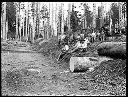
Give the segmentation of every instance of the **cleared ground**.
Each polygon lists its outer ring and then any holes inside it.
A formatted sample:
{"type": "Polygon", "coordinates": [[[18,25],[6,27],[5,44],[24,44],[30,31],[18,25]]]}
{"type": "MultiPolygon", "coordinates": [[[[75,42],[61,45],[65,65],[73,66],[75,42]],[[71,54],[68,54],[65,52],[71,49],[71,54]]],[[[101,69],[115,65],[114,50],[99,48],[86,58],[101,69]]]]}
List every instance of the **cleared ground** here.
{"type": "MultiPolygon", "coordinates": [[[[89,77],[89,73],[71,73],[69,70],[69,65],[70,64],[66,63],[57,64],[51,57],[45,56],[41,53],[14,52],[2,51],[1,54],[1,63],[2,69],[1,67],[2,77],[2,95],[51,95],[126,95],[126,81],[127,80],[122,77],[116,77],[114,80],[108,81],[112,83],[105,82],[107,83],[103,83],[100,81],[90,76],[89,77]]],[[[21,49],[25,50],[21,47],[16,50],[21,49]]],[[[95,74],[98,72],[94,72],[95,74]]],[[[90,53],[90,54],[94,55],[91,53],[90,53]]],[[[101,77],[96,77],[99,78],[101,77]]]]}

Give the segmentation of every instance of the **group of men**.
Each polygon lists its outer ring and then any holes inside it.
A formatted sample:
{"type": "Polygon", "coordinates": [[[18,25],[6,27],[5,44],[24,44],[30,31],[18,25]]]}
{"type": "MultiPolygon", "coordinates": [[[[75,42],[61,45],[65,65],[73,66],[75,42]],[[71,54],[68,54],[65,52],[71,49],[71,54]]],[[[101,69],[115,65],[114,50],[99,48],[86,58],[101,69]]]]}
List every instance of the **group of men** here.
{"type": "Polygon", "coordinates": [[[78,34],[79,38],[78,36],[74,44],[72,45],[70,44],[67,37],[65,36],[67,35],[64,35],[60,36],[60,41],[64,40],[67,41],[63,43],[63,46],[61,50],[62,50],[62,52],[60,56],[59,55],[59,59],[63,58],[64,55],[69,54],[71,55],[72,53],[77,52],[79,54],[80,51],[81,53],[84,52],[82,53],[87,52],[87,46],[88,46],[90,42],[88,37],[84,37],[86,36],[84,34],[80,34],[79,36],[78,34]]]}
{"type": "Polygon", "coordinates": [[[96,39],[97,40],[98,39],[100,41],[104,41],[105,39],[105,32],[104,28],[101,28],[101,30],[97,31],[92,30],[92,33],[87,31],[87,29],[84,34],[81,30],[81,33],[78,34],[78,31],[77,34],[74,34],[70,35],[70,38],[68,35],[64,34],[60,35],[59,40],[59,44],[63,45],[62,46],[62,54],[61,54],[62,56],[66,54],[66,53],[70,53],[70,54],[74,52],[83,52],[83,53],[87,51],[87,48],[90,43],[94,43],[96,39]],[[73,43],[73,47],[72,45],[73,43]]]}

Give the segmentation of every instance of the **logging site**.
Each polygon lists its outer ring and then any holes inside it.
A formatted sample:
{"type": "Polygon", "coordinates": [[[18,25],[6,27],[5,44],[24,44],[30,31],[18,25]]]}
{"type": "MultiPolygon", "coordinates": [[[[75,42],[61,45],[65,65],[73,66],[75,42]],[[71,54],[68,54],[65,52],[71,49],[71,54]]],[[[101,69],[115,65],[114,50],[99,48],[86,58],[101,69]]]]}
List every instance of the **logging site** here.
{"type": "Polygon", "coordinates": [[[1,2],[1,96],[126,96],[126,44],[127,22],[127,13],[126,2],[1,2]]]}

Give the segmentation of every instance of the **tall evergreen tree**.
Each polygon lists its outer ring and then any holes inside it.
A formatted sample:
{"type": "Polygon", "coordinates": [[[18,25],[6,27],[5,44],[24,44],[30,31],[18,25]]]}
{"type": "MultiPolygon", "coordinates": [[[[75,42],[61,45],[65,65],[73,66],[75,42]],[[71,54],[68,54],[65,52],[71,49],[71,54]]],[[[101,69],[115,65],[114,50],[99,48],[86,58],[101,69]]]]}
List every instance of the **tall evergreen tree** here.
{"type": "Polygon", "coordinates": [[[71,26],[71,28],[73,32],[77,31],[78,26],[78,22],[77,11],[75,11],[73,10],[71,14],[70,20],[71,26]]]}
{"type": "Polygon", "coordinates": [[[16,24],[16,11],[15,7],[14,2],[7,2],[6,16],[8,21],[8,28],[9,32],[8,30],[9,37],[10,36],[14,38],[16,33],[15,22],[16,24]]]}
{"type": "Polygon", "coordinates": [[[112,23],[112,25],[116,25],[115,24],[119,19],[119,5],[118,7],[117,3],[112,3],[111,6],[112,15],[111,13],[112,23]]]}
{"type": "Polygon", "coordinates": [[[93,19],[93,14],[90,10],[88,5],[86,3],[84,4],[85,10],[83,11],[85,11],[84,15],[86,16],[87,26],[88,28],[91,24],[93,19]]]}

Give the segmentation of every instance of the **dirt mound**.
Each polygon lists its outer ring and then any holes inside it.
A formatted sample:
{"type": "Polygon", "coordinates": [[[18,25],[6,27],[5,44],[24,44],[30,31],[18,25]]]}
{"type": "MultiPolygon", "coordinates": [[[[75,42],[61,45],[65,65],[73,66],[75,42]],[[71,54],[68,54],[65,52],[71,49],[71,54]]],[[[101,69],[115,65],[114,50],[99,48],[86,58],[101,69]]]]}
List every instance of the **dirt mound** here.
{"type": "Polygon", "coordinates": [[[126,60],[122,60],[116,59],[118,60],[109,60],[111,61],[102,62],[99,66],[95,67],[94,71],[90,72],[90,74],[89,75],[96,80],[101,82],[106,83],[107,81],[110,82],[107,80],[111,80],[109,79],[113,80],[118,77],[123,77],[125,80],[126,76],[126,60]]]}
{"type": "Polygon", "coordinates": [[[117,59],[119,60],[112,60],[104,62],[102,62],[99,66],[95,67],[94,71],[88,73],[88,76],[94,79],[95,82],[100,84],[104,84],[108,86],[111,86],[110,91],[109,89],[110,93],[108,94],[113,95],[119,95],[117,96],[121,95],[119,96],[124,95],[126,95],[126,60],[121,60],[117,59]]]}
{"type": "Polygon", "coordinates": [[[36,42],[37,43],[33,43],[35,44],[31,46],[31,50],[32,50],[36,51],[41,52],[46,56],[50,56],[54,59],[57,58],[58,54],[59,56],[60,50],[58,46],[58,38],[57,37],[53,37],[47,40],[38,39],[36,42]]]}
{"type": "Polygon", "coordinates": [[[58,45],[58,41],[57,37],[54,37],[45,42],[40,45],[39,50],[40,48],[39,52],[42,52],[47,55],[51,55],[55,54],[55,55],[59,53],[57,53],[59,49],[58,45]]]}

